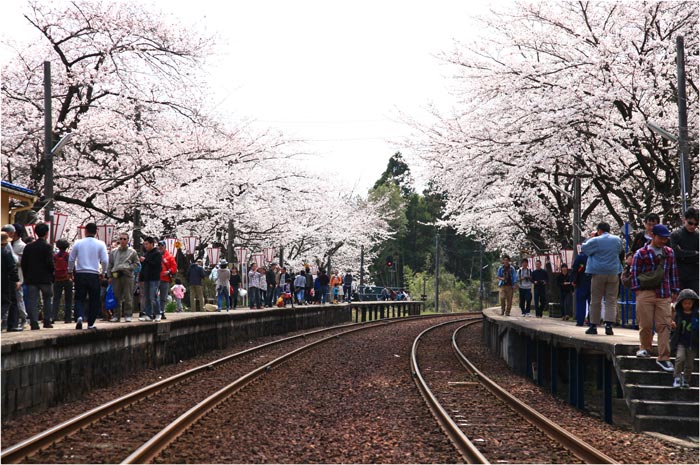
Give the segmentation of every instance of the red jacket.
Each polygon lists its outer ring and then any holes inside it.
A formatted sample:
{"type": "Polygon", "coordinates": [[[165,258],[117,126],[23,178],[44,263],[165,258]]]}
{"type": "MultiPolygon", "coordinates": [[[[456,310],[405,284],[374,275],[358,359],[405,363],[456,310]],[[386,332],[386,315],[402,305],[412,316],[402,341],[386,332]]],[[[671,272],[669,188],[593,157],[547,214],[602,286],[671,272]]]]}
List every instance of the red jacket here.
{"type": "Polygon", "coordinates": [[[167,282],[171,282],[177,271],[177,264],[173,256],[167,250],[163,250],[163,254],[161,272],[160,277],[160,281],[167,282]]]}

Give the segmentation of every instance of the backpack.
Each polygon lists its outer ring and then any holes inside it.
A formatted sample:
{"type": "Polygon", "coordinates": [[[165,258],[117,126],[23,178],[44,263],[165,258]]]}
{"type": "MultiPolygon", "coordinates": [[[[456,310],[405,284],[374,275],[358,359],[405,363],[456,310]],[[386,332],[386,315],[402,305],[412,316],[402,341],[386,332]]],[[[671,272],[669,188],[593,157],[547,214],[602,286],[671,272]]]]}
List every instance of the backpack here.
{"type": "Polygon", "coordinates": [[[665,277],[664,262],[667,257],[664,249],[662,249],[662,254],[656,269],[649,272],[638,274],[638,279],[641,290],[649,290],[658,289],[661,285],[665,277]]]}
{"type": "Polygon", "coordinates": [[[55,267],[55,281],[66,281],[70,279],[68,271],[68,264],[69,254],[65,252],[59,252],[54,255],[55,267]]]}

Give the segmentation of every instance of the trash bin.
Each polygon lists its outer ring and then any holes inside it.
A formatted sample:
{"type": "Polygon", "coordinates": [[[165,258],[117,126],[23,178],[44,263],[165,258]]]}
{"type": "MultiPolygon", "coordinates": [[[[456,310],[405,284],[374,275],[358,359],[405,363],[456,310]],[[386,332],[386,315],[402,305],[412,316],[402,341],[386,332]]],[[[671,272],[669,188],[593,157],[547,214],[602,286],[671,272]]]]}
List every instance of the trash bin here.
{"type": "Polygon", "coordinates": [[[562,316],[560,303],[556,302],[558,303],[549,303],[548,305],[549,313],[549,317],[554,318],[561,318],[562,316]]]}

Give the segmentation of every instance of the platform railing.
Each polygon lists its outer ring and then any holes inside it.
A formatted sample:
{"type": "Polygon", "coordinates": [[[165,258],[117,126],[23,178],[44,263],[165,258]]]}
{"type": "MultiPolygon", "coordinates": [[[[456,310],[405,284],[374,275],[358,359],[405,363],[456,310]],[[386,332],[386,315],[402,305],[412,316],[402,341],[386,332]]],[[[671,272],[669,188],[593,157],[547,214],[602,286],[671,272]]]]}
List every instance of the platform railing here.
{"type": "Polygon", "coordinates": [[[362,322],[371,321],[388,318],[395,318],[420,315],[425,303],[421,301],[354,301],[349,304],[355,315],[355,322],[362,322]]]}

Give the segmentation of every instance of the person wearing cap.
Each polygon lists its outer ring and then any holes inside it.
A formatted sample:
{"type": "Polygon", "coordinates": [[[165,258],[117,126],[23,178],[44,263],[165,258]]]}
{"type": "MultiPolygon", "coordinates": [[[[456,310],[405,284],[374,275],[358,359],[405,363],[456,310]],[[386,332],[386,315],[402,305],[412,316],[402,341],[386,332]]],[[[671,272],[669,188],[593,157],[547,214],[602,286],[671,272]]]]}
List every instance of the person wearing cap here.
{"type": "Polygon", "coordinates": [[[1,291],[0,293],[2,309],[2,321],[3,327],[6,327],[8,332],[18,331],[22,331],[23,327],[19,325],[19,314],[17,304],[17,291],[21,286],[19,278],[18,269],[12,249],[7,247],[9,243],[9,235],[5,230],[0,234],[1,248],[1,255],[2,261],[0,270],[1,276],[1,291]]]}
{"type": "Polygon", "coordinates": [[[175,259],[166,248],[166,242],[161,239],[158,243],[158,250],[162,255],[162,264],[159,287],[159,308],[161,318],[166,320],[165,312],[165,308],[171,285],[173,279],[177,273],[177,264],[175,259]]]}
{"type": "Polygon", "coordinates": [[[112,250],[109,255],[109,262],[108,269],[109,283],[112,284],[115,297],[117,301],[117,306],[110,321],[113,322],[119,322],[123,311],[125,322],[131,322],[133,313],[133,301],[132,297],[133,293],[134,273],[140,264],[137,251],[128,245],[129,237],[125,231],[118,234],[118,247],[112,250]]]}
{"type": "Polygon", "coordinates": [[[624,256],[621,238],[610,234],[610,225],[604,221],[597,225],[596,230],[587,241],[582,244],[581,251],[588,256],[585,272],[591,275],[591,297],[589,311],[589,327],[586,333],[592,335],[597,334],[597,325],[605,322],[605,335],[613,335],[612,324],[616,321],[617,309],[617,299],[619,284],[619,276],[622,271],[621,260],[624,256]],[[603,308],[602,302],[603,298],[605,303],[603,308]]]}
{"type": "Polygon", "coordinates": [[[632,290],[636,293],[636,315],[639,326],[640,350],[636,353],[637,357],[645,358],[650,356],[653,338],[653,325],[658,335],[658,354],[657,363],[662,370],[673,373],[674,368],[670,361],[670,344],[671,304],[676,298],[680,290],[679,285],[679,276],[673,249],[666,245],[671,234],[667,227],[661,223],[652,227],[652,241],[635,252],[631,267],[632,290]],[[640,279],[641,275],[654,273],[659,267],[663,267],[663,276],[658,284],[647,284],[640,279]]]}
{"type": "Polygon", "coordinates": [[[697,208],[691,207],[684,213],[684,222],[683,226],[672,233],[670,237],[670,246],[673,248],[679,270],[680,282],[680,289],[692,289],[696,294],[700,293],[699,287],[700,281],[700,262],[699,257],[700,245],[698,229],[699,214],[697,208]]]}
{"type": "Polygon", "coordinates": [[[199,302],[199,311],[204,311],[204,307],[205,303],[203,291],[203,281],[206,275],[203,265],[202,259],[198,259],[188,267],[187,274],[187,279],[190,290],[190,306],[192,311],[197,311],[197,302],[199,302]]]}
{"type": "Polygon", "coordinates": [[[228,263],[225,259],[221,259],[218,265],[218,269],[216,281],[217,305],[217,309],[220,313],[225,306],[227,313],[230,309],[230,285],[229,280],[231,275],[228,267],[228,263]]]}

